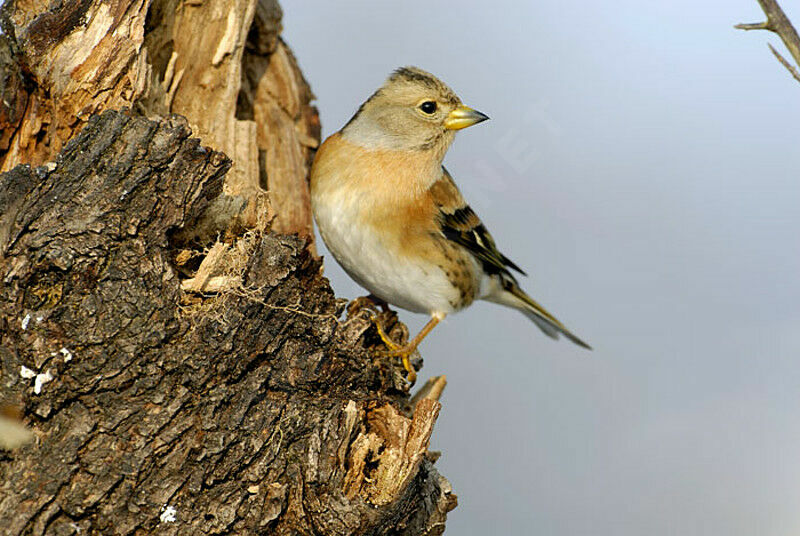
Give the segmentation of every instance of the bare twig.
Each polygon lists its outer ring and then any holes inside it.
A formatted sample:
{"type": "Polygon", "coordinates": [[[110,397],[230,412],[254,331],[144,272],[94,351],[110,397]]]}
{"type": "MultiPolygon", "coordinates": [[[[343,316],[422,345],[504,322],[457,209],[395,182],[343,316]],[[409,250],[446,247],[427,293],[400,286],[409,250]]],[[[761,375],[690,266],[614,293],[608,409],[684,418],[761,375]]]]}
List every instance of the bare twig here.
{"type": "Polygon", "coordinates": [[[747,30],[745,31],[754,30],[769,29],[769,25],[765,22],[760,23],[741,23],[734,26],[736,29],[747,30]]]}
{"type": "MultiPolygon", "coordinates": [[[[765,29],[777,34],[782,40],[784,44],[791,54],[797,64],[800,65],[800,37],[788,18],[778,4],[776,0],[757,0],[767,17],[767,21],[760,23],[748,23],[735,25],[735,28],[745,30],[760,30],[765,29]]],[[[777,52],[775,48],[769,45],[771,50],[776,57],[790,72],[794,78],[800,81],[797,68],[791,64],[777,52]]]]}
{"type": "Polygon", "coordinates": [[[799,83],[800,81],[800,73],[796,67],[794,66],[785,58],[770,44],[768,44],[770,49],[776,57],[786,68],[799,83]]]}

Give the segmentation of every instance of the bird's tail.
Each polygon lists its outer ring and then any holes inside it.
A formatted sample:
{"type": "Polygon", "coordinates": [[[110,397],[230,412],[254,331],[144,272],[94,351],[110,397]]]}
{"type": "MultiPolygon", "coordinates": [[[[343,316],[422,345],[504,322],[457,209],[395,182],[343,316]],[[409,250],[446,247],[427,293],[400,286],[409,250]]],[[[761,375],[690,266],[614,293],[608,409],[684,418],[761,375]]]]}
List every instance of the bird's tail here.
{"type": "Polygon", "coordinates": [[[561,334],[577,345],[590,350],[593,348],[572,333],[557,319],[523,291],[514,281],[506,280],[502,282],[503,290],[485,298],[485,299],[520,310],[534,322],[545,334],[554,339],[558,339],[561,334]]]}

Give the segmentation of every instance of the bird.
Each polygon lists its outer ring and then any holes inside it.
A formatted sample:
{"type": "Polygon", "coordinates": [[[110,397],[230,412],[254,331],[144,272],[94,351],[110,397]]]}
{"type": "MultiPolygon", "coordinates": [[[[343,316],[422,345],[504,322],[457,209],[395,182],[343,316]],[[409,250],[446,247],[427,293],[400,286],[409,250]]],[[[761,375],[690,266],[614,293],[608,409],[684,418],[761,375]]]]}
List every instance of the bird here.
{"type": "Polygon", "coordinates": [[[490,119],[486,115],[463,104],[455,92],[437,77],[419,68],[411,66],[396,69],[381,86],[358,109],[354,116],[337,132],[328,137],[316,152],[309,175],[312,210],[320,235],[330,252],[350,277],[379,300],[412,312],[429,314],[430,320],[415,337],[403,345],[392,340],[376,320],[378,332],[391,355],[400,357],[412,386],[417,376],[409,358],[432,329],[448,315],[465,308],[477,300],[485,300],[520,310],[548,336],[557,340],[560,334],[583,348],[592,349],[521,289],[514,273],[527,274],[500,251],[491,235],[463,196],[442,162],[458,131],[490,119]]]}

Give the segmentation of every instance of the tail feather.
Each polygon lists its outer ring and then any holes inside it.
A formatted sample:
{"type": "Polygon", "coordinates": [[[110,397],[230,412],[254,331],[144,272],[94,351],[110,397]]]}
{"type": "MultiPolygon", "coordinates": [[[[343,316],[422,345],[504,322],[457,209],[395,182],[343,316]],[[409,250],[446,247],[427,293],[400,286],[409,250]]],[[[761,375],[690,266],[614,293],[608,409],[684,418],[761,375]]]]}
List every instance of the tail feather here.
{"type": "Polygon", "coordinates": [[[591,346],[572,333],[559,321],[543,307],[524,292],[514,281],[503,281],[503,288],[499,292],[486,297],[488,300],[518,309],[531,319],[545,334],[554,339],[558,339],[560,334],[579,346],[591,350],[591,346]]]}

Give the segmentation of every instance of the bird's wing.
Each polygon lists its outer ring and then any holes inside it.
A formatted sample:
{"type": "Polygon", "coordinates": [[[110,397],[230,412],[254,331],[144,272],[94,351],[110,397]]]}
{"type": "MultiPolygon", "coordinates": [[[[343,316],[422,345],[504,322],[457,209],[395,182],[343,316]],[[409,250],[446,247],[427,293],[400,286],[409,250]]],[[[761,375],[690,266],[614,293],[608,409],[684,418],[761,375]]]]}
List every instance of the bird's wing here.
{"type": "Polygon", "coordinates": [[[434,202],[438,208],[438,219],[439,229],[443,236],[467,249],[472,255],[482,263],[485,272],[489,274],[502,274],[514,278],[508,269],[512,269],[524,275],[526,273],[498,250],[492,237],[480,219],[466,202],[454,182],[448,171],[443,168],[443,177],[432,186],[430,192],[434,202]]]}
{"type": "Polygon", "coordinates": [[[558,338],[558,334],[563,334],[573,342],[587,349],[592,348],[572,333],[552,315],[523,291],[510,271],[511,268],[524,275],[523,271],[498,250],[493,239],[474,211],[467,205],[449,173],[443,169],[443,177],[431,187],[430,192],[434,202],[438,209],[438,223],[441,234],[447,239],[462,246],[481,262],[484,271],[498,283],[496,290],[483,297],[488,300],[518,309],[530,317],[544,333],[553,338],[558,338]]]}

